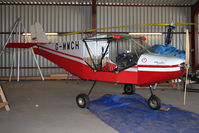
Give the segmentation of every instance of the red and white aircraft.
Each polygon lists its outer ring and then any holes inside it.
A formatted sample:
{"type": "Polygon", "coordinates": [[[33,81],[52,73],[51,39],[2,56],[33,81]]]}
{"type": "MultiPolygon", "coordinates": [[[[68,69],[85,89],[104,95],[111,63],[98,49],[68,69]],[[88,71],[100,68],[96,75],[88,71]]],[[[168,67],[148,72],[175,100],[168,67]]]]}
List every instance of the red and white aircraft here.
{"type": "MultiPolygon", "coordinates": [[[[25,43],[9,43],[5,46],[8,48],[29,48],[33,47],[34,53],[44,57],[73,74],[81,78],[82,79],[93,80],[95,81],[88,94],[79,94],[76,98],[77,105],[82,108],[89,107],[89,96],[97,80],[98,81],[104,81],[125,84],[124,91],[125,93],[130,94],[134,93],[135,89],[135,85],[149,85],[177,78],[185,74],[185,60],[177,57],[171,56],[161,55],[153,53],[144,48],[138,41],[144,41],[142,37],[126,35],[123,36],[119,35],[103,35],[87,38],[80,40],[67,42],[57,43],[49,43],[42,32],[42,35],[36,34],[36,32],[32,31],[32,38],[37,42],[25,43]],[[125,42],[121,40],[131,40],[135,46],[132,45],[130,52],[125,53],[123,57],[124,59],[127,55],[131,57],[127,62],[123,61],[117,57],[116,61],[111,61],[110,57],[111,53],[110,48],[111,45],[119,45],[120,41],[125,42]]],[[[148,105],[153,109],[160,109],[161,105],[160,99],[154,95],[152,87],[150,85],[151,95],[148,101],[148,105]]]]}

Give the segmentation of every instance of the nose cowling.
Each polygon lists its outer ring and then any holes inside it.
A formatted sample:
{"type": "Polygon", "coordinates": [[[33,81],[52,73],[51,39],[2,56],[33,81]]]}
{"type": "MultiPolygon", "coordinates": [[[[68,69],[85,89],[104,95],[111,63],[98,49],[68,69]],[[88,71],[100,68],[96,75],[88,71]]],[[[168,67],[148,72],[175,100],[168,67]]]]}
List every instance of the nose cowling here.
{"type": "Polygon", "coordinates": [[[170,80],[177,78],[181,76],[185,73],[185,60],[177,57],[171,56],[162,55],[154,54],[142,54],[138,61],[138,70],[139,78],[138,80],[140,85],[147,85],[159,82],[170,80]]]}
{"type": "Polygon", "coordinates": [[[181,66],[182,70],[184,68],[184,64],[185,60],[181,58],[173,56],[162,55],[156,54],[144,54],[139,58],[138,63],[138,65],[152,65],[163,66],[167,65],[165,66],[171,66],[176,65],[181,66]]]}

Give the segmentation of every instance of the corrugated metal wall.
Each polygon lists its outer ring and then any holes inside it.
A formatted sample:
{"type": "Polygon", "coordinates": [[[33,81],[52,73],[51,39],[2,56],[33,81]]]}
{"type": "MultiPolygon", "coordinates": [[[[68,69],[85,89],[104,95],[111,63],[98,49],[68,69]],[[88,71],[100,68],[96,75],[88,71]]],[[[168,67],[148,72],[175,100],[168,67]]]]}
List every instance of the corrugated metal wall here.
{"type": "MultiPolygon", "coordinates": [[[[112,6],[110,7],[106,6],[102,6],[97,8],[97,26],[100,27],[118,26],[120,25],[141,24],[162,23],[166,23],[175,22],[173,23],[182,22],[180,23],[187,22],[191,22],[190,13],[190,8],[188,7],[124,7],[112,6]]],[[[113,32],[163,32],[165,31],[165,27],[161,26],[139,26],[141,27],[136,26],[138,27],[133,27],[121,28],[104,30],[104,31],[113,32]]],[[[181,43],[183,42],[184,35],[180,34],[175,34],[174,37],[173,41],[173,45],[178,48],[182,49],[183,47],[181,43]]],[[[147,36],[147,40],[150,44],[159,43],[163,43],[161,42],[165,39],[159,39],[159,36],[147,36]]],[[[184,32],[186,27],[182,26],[180,26],[176,28],[176,32],[184,32]]]]}
{"type": "MultiPolygon", "coordinates": [[[[25,31],[29,32],[29,26],[36,22],[40,22],[46,32],[71,32],[75,31],[91,29],[91,14],[92,12],[91,7],[87,6],[42,6],[30,5],[32,6],[24,5],[0,5],[0,32],[11,32],[11,28],[14,23],[18,17],[22,17],[22,21],[25,27],[25,31]]],[[[20,67],[34,67],[34,69],[21,69],[21,76],[39,76],[39,73],[37,69],[31,53],[27,50],[21,50],[20,58],[21,56],[20,63],[20,67]]],[[[44,75],[48,75],[54,73],[66,73],[66,71],[57,67],[55,64],[49,61],[42,57],[37,56],[40,66],[44,75]]],[[[12,50],[7,48],[5,53],[0,57],[0,67],[5,69],[0,69],[0,76],[9,76],[10,71],[9,67],[11,66],[12,56],[12,50]]],[[[74,35],[72,36],[61,36],[57,37],[55,36],[51,36],[50,39],[53,42],[60,42],[68,40],[81,39],[83,35],[74,35]]],[[[9,35],[1,34],[0,39],[1,49],[9,35]]],[[[15,57],[16,61],[14,64],[15,69],[13,73],[15,77],[17,73],[17,57],[15,57]]]]}
{"type": "MultiPolygon", "coordinates": [[[[29,26],[37,21],[41,23],[43,27],[46,32],[67,32],[78,31],[82,30],[91,29],[92,8],[88,6],[38,6],[34,5],[30,6],[26,5],[1,5],[0,8],[0,32],[10,32],[10,28],[18,17],[23,17],[23,23],[29,33],[29,26]]],[[[97,6],[97,28],[104,27],[134,24],[156,23],[171,22],[190,22],[190,7],[141,7],[105,6],[97,6]]],[[[166,27],[160,27],[154,26],[148,27],[144,26],[142,27],[133,27],[113,29],[101,31],[99,32],[164,32],[166,27]]],[[[33,60],[30,52],[26,51],[21,53],[21,67],[34,67],[36,66],[33,60]]],[[[185,34],[179,33],[181,34],[174,34],[173,40],[172,44],[176,47],[180,49],[184,49],[184,42],[185,34]]],[[[11,52],[7,52],[0,58],[1,62],[0,67],[9,67],[12,57],[11,52]]],[[[152,45],[154,44],[163,43],[165,37],[157,36],[147,36],[147,42],[152,45]]],[[[55,41],[59,42],[63,41],[77,39],[81,39],[83,35],[72,35],[74,36],[60,37],[50,37],[55,41]]],[[[40,76],[36,69],[22,69],[22,76],[40,76]]],[[[54,64],[41,57],[37,56],[41,67],[57,67],[54,64]]],[[[61,69],[42,69],[45,76],[53,73],[64,73],[65,71],[61,69]]],[[[9,76],[9,69],[0,69],[0,76],[9,76]]],[[[7,39],[8,35],[4,35],[0,34],[0,42],[2,46],[7,39]]],[[[184,32],[185,27],[177,27],[176,30],[178,32],[184,32]]],[[[15,69],[14,75],[16,75],[16,71],[15,69]]]]}
{"type": "MultiPolygon", "coordinates": [[[[163,23],[182,23],[191,22],[191,18],[190,12],[191,14],[191,8],[187,7],[129,7],[109,6],[111,7],[106,6],[102,6],[97,8],[97,26],[100,27],[120,26],[121,25],[142,24],[163,23]]],[[[163,26],[137,26],[135,27],[119,28],[115,29],[111,29],[103,30],[103,32],[165,32],[165,27],[163,26]]],[[[180,34],[174,34],[173,36],[172,45],[177,48],[183,50],[185,49],[185,36],[184,32],[187,27],[185,26],[178,26],[175,31],[179,33],[180,34]]],[[[165,36],[165,34],[161,35],[146,35],[145,37],[147,38],[146,42],[150,45],[159,44],[164,44],[165,36]]],[[[130,42],[128,40],[127,43],[123,43],[123,47],[120,46],[120,49],[125,49],[130,42]]],[[[115,59],[116,55],[115,53],[112,53],[111,56],[112,59],[115,59]]],[[[116,45],[112,45],[112,50],[114,51],[117,49],[113,48],[116,45]]],[[[188,28],[190,29],[190,25],[188,28]]]]}

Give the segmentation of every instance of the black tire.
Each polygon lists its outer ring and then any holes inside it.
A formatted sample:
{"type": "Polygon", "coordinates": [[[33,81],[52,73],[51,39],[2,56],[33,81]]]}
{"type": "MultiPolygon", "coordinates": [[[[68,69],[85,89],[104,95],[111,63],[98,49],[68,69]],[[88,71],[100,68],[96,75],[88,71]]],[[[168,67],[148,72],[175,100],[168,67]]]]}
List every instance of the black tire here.
{"type": "Polygon", "coordinates": [[[161,101],[157,96],[153,95],[148,99],[148,105],[151,109],[155,110],[159,110],[161,107],[161,101]]]}
{"type": "Polygon", "coordinates": [[[130,84],[125,84],[124,89],[124,94],[131,95],[131,94],[135,94],[135,89],[136,91],[135,86],[136,85],[130,84]]]}
{"type": "Polygon", "coordinates": [[[76,97],[76,101],[77,105],[81,108],[87,108],[88,107],[90,103],[89,98],[87,94],[81,93],[83,94],[80,94],[76,97]]]}

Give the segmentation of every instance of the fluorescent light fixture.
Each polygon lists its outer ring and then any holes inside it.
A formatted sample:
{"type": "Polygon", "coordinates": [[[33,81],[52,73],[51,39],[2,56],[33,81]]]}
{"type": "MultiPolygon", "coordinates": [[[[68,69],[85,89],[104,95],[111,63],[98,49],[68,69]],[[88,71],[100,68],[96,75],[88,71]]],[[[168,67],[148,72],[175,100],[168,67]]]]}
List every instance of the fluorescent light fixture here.
{"type": "MultiPolygon", "coordinates": [[[[48,33],[45,33],[45,35],[50,35],[55,36],[59,34],[57,33],[52,33],[54,32],[50,33],[52,32],[48,33]]],[[[30,33],[24,33],[21,35],[26,36],[30,36],[32,34],[30,33]]]]}
{"type": "Polygon", "coordinates": [[[158,32],[152,33],[154,32],[150,33],[138,33],[134,32],[136,33],[129,33],[129,35],[161,35],[163,34],[158,32]]]}
{"type": "Polygon", "coordinates": [[[47,35],[58,35],[58,33],[52,33],[54,32],[50,33],[44,33],[47,35]]]}
{"type": "Polygon", "coordinates": [[[32,34],[30,33],[24,33],[21,35],[26,36],[30,36],[32,34]]]}

